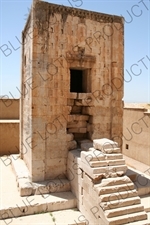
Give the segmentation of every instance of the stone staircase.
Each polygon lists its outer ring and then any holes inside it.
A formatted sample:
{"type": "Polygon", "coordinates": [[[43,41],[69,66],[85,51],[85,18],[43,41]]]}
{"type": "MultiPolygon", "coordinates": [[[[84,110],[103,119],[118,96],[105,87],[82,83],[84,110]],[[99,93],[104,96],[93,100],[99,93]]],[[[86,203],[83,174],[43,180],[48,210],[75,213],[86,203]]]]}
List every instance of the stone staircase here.
{"type": "Polygon", "coordinates": [[[98,203],[102,210],[104,215],[101,214],[102,218],[105,223],[110,225],[121,224],[130,223],[136,221],[141,221],[141,225],[142,224],[142,220],[146,220],[147,219],[147,215],[145,211],[144,212],[144,207],[145,206],[141,205],[141,200],[137,192],[134,188],[134,185],[128,177],[124,176],[122,180],[122,178],[113,178],[107,179],[107,182],[104,181],[106,180],[102,180],[101,184],[95,185],[94,188],[98,196],[98,203]],[[115,185],[114,185],[112,181],[114,181],[115,185]]]}
{"type": "Polygon", "coordinates": [[[105,225],[140,224],[141,225],[150,224],[147,218],[147,214],[144,209],[144,207],[141,203],[141,200],[136,189],[135,188],[134,184],[129,177],[125,175],[127,170],[123,156],[120,152],[120,148],[118,147],[116,142],[111,141],[106,139],[93,140],[93,147],[86,149],[87,143],[83,144],[84,151],[76,150],[69,153],[68,162],[68,168],[71,172],[68,177],[71,177],[71,173],[74,177],[74,179],[70,181],[73,192],[76,196],[78,201],[78,207],[80,210],[91,224],[100,225],[102,224],[105,225]],[[75,163],[78,169],[78,173],[77,173],[70,169],[74,167],[75,163]]]}

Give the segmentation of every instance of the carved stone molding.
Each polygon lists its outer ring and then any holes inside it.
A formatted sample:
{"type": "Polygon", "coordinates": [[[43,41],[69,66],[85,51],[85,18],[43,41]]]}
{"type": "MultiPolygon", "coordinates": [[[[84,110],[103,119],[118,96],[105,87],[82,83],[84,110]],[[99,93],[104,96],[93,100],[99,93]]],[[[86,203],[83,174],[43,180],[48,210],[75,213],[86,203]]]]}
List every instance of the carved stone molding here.
{"type": "Polygon", "coordinates": [[[35,9],[39,11],[41,11],[42,15],[44,12],[44,10],[49,11],[49,14],[65,14],[67,17],[67,15],[76,16],[76,17],[89,19],[100,22],[109,23],[117,22],[118,23],[123,23],[123,17],[119,16],[112,15],[101,13],[99,13],[91,11],[80,9],[58,5],[45,2],[39,1],[36,4],[35,9]]]}

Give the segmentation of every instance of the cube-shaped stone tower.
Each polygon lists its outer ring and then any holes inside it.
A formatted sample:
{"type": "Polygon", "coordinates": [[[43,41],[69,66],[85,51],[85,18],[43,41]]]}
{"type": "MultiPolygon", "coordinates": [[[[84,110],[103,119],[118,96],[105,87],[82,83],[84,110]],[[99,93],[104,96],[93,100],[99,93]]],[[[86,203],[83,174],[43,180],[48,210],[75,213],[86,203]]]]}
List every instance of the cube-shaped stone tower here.
{"type": "Polygon", "coordinates": [[[20,110],[21,120],[20,151],[21,157],[25,162],[30,172],[33,181],[41,181],[66,176],[66,166],[68,151],[76,147],[76,142],[83,139],[108,138],[117,141],[121,146],[122,134],[122,121],[123,107],[122,103],[123,93],[124,41],[124,26],[123,18],[119,16],[110,15],[57,5],[41,1],[35,1],[29,16],[22,35],[22,93],[20,110]]]}

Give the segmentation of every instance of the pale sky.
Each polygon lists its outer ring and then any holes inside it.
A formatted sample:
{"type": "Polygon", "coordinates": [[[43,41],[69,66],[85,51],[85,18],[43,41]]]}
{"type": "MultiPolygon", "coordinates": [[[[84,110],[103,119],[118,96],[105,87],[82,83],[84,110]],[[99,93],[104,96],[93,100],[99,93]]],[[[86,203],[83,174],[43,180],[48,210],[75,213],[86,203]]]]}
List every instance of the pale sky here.
{"type": "MultiPolygon", "coordinates": [[[[125,43],[124,68],[124,87],[124,102],[145,102],[150,103],[150,0],[135,1],[127,0],[123,1],[121,0],[115,1],[111,0],[103,1],[99,0],[95,1],[87,0],[60,0],[52,1],[48,1],[49,2],[83,9],[94,11],[116,15],[122,15],[125,19],[125,35],[124,39],[125,43]]],[[[10,97],[19,98],[20,94],[21,60],[21,33],[24,27],[32,0],[0,0],[0,96],[7,95],[10,97]]]]}

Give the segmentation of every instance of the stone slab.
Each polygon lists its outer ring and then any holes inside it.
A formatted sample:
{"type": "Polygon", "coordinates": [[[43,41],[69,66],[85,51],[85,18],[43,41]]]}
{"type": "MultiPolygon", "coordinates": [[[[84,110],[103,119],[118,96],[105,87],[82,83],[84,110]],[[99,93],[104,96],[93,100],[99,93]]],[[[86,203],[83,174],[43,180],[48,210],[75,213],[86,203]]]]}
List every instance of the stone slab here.
{"type": "Polygon", "coordinates": [[[43,213],[34,215],[24,216],[16,218],[11,219],[7,219],[4,221],[0,221],[0,225],[4,225],[8,224],[15,225],[21,225],[26,224],[30,225],[30,224],[34,225],[41,224],[42,221],[42,225],[60,225],[64,224],[73,225],[79,224],[77,225],[86,225],[86,223],[79,218],[82,218],[83,216],[80,211],[79,212],[77,208],[73,208],[75,209],[70,209],[58,211],[51,212],[47,213],[43,213]]]}

